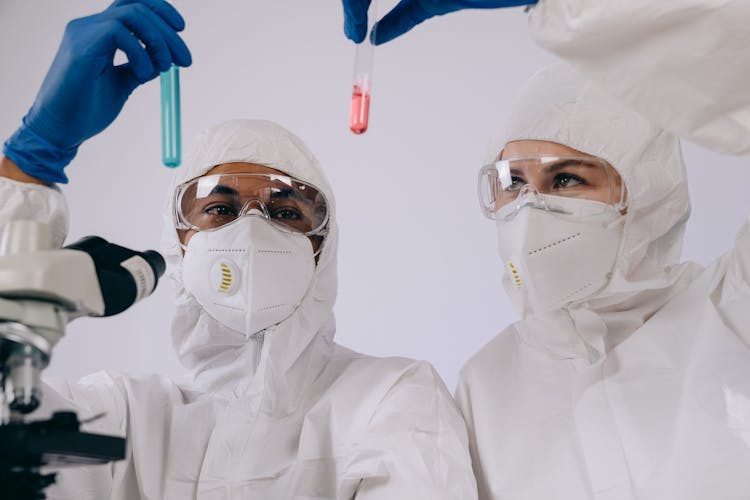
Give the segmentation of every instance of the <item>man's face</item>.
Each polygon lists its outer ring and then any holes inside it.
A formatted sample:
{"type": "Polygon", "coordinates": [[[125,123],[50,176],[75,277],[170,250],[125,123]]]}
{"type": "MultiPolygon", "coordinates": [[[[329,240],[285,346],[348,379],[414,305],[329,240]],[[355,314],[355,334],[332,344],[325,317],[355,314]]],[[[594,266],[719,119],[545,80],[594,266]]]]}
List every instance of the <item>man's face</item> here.
{"type": "MultiPolygon", "coordinates": [[[[201,177],[217,174],[234,174],[238,173],[261,174],[273,174],[283,176],[288,174],[266,166],[242,162],[234,162],[218,165],[207,172],[201,177]]],[[[231,197],[242,199],[250,199],[250,208],[252,208],[254,193],[263,186],[262,184],[268,182],[261,178],[248,177],[237,185],[227,189],[232,191],[231,197]]],[[[190,229],[178,230],[179,239],[186,246],[190,240],[198,231],[190,229]]],[[[322,236],[314,236],[308,236],[313,246],[313,251],[317,252],[323,240],[322,236]]],[[[293,226],[294,222],[292,220],[289,224],[293,226]]],[[[220,192],[216,196],[223,196],[220,192]]],[[[226,192],[225,196],[230,196],[226,192]]]]}

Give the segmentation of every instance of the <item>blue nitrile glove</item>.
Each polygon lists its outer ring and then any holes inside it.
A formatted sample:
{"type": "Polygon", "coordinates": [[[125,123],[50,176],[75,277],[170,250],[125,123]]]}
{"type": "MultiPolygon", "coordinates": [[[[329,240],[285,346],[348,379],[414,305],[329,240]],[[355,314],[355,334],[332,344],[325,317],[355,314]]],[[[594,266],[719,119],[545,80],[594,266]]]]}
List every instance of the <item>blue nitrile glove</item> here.
{"type": "MultiPolygon", "coordinates": [[[[405,33],[422,22],[432,17],[464,9],[490,9],[535,4],[538,0],[401,0],[392,10],[376,23],[373,41],[376,45],[385,43],[405,33]]],[[[367,11],[371,0],[342,0],[344,12],[344,30],[347,37],[356,43],[360,43],[366,35],[367,25],[367,11]]]]}
{"type": "Polygon", "coordinates": [[[128,97],[136,87],[152,79],[169,68],[172,63],[182,66],[191,65],[191,54],[177,32],[184,29],[184,19],[170,4],[163,0],[118,0],[101,13],[71,21],[67,25],[60,47],[32,106],[19,129],[4,144],[3,153],[27,174],[48,182],[68,182],[63,169],[74,157],[78,148],[84,141],[105,129],[118,115],[128,97]],[[118,48],[127,55],[129,63],[114,66],[113,58],[118,48]]]}

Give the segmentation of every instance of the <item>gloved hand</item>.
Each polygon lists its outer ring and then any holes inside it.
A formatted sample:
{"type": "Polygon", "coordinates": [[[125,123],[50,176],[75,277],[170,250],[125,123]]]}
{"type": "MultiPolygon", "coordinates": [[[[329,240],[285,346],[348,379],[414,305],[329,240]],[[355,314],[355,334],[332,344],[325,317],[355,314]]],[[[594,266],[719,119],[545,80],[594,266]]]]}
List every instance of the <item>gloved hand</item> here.
{"type": "Polygon", "coordinates": [[[165,0],[117,0],[103,12],[71,21],[67,26],[60,47],[31,108],[23,120],[23,124],[4,145],[3,153],[12,160],[26,173],[47,182],[68,182],[63,169],[74,157],[81,143],[105,129],[118,115],[128,97],[136,87],[152,79],[175,63],[180,66],[191,65],[191,54],[177,32],[183,30],[185,24],[182,16],[165,0]],[[116,66],[112,63],[117,48],[127,55],[128,63],[116,66]]]}
{"type": "MultiPolygon", "coordinates": [[[[385,43],[405,33],[422,22],[432,17],[464,9],[488,9],[535,4],[538,0],[402,0],[375,25],[375,35],[372,41],[377,45],[385,43]]],[[[344,11],[344,30],[347,37],[356,43],[360,43],[366,35],[367,25],[367,11],[371,0],[342,0],[344,11]]]]}

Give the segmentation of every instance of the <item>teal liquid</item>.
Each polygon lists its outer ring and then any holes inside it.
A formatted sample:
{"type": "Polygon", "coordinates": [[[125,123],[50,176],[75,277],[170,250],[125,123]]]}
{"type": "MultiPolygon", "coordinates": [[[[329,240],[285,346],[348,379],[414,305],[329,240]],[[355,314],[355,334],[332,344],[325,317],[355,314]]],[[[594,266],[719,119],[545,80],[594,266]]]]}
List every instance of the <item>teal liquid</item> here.
{"type": "Polygon", "coordinates": [[[180,165],[181,161],[181,135],[179,71],[177,65],[172,65],[170,69],[161,73],[160,77],[161,83],[161,127],[162,149],[162,161],[165,166],[174,168],[180,165]]]}

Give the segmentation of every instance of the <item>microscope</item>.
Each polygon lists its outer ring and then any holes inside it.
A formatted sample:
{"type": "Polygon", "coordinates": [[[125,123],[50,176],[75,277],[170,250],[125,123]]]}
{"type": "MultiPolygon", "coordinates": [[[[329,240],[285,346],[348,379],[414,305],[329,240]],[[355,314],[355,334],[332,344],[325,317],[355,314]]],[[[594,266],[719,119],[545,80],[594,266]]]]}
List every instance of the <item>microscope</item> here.
{"type": "Polygon", "coordinates": [[[83,316],[103,317],[118,314],[152,293],[165,270],[165,262],[160,254],[152,250],[140,252],[112,244],[99,237],[87,237],[63,248],[53,248],[51,228],[44,223],[23,220],[11,222],[4,227],[0,238],[0,499],[45,499],[43,490],[54,482],[55,473],[41,473],[42,469],[99,464],[123,459],[125,455],[125,438],[81,432],[75,412],[57,412],[48,420],[27,421],[27,417],[41,405],[40,373],[48,366],[53,348],[62,337],[69,322],[83,316]]]}

